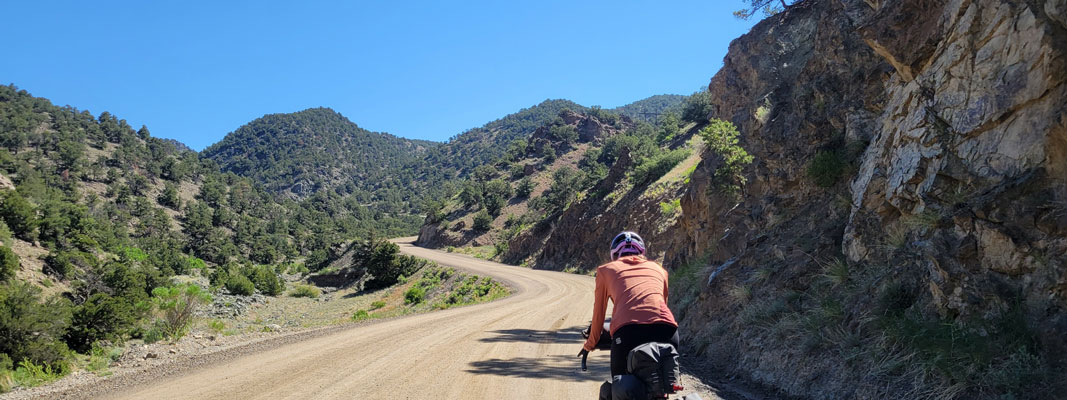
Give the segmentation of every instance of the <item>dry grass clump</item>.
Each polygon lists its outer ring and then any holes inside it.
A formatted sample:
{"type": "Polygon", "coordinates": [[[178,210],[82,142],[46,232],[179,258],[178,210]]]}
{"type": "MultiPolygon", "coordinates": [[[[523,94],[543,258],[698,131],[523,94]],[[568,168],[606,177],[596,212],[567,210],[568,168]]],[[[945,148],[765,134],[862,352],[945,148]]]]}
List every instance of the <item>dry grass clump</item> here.
{"type": "Polygon", "coordinates": [[[820,276],[828,280],[834,286],[838,286],[845,283],[849,277],[850,269],[848,264],[843,258],[834,258],[829,260],[819,262],[822,267],[822,273],[820,276]]]}
{"type": "Polygon", "coordinates": [[[747,304],[751,299],[752,294],[751,289],[748,285],[740,284],[736,284],[727,289],[727,297],[730,303],[736,306],[747,304]]]}

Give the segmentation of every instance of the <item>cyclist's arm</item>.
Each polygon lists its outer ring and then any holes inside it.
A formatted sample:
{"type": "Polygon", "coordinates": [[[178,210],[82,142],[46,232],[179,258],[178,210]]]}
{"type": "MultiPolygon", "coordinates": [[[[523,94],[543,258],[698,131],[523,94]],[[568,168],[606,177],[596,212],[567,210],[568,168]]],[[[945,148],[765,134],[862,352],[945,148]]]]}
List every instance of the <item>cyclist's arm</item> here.
{"type": "Polygon", "coordinates": [[[607,304],[608,292],[607,288],[606,275],[597,271],[595,282],[596,282],[593,318],[590,329],[589,335],[583,349],[590,351],[594,350],[600,338],[605,317],[607,304]]]}

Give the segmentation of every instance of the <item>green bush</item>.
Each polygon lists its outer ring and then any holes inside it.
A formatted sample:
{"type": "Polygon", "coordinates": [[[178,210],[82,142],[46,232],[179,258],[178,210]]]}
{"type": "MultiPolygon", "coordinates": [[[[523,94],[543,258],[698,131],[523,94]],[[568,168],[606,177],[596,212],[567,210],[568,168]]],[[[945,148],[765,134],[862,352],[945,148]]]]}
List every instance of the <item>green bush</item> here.
{"type": "Polygon", "coordinates": [[[309,269],[307,268],[305,264],[297,263],[290,263],[286,269],[286,274],[292,274],[303,275],[309,273],[309,269]]]}
{"type": "Polygon", "coordinates": [[[382,308],[386,306],[386,302],[382,300],[378,300],[371,303],[371,308],[372,310],[376,310],[382,308]]]}
{"type": "Polygon", "coordinates": [[[424,260],[415,257],[399,254],[399,247],[394,243],[380,239],[363,241],[356,249],[354,259],[360,260],[361,264],[372,277],[364,286],[368,289],[377,289],[391,286],[397,283],[401,276],[410,276],[427,264],[424,260]]]}
{"type": "Polygon", "coordinates": [[[185,267],[187,271],[196,271],[201,270],[199,271],[205,270],[207,266],[205,262],[201,259],[193,256],[189,256],[186,260],[186,267],[185,267]]]}
{"type": "Polygon", "coordinates": [[[635,130],[629,133],[611,136],[606,140],[597,160],[600,164],[613,165],[623,153],[628,153],[632,160],[639,160],[657,153],[660,149],[653,136],[643,134],[643,130],[635,130]]]}
{"type": "Polygon", "coordinates": [[[661,210],[661,214],[666,217],[671,216],[680,211],[681,209],[680,199],[675,199],[659,203],[661,210]]]}
{"type": "Polygon", "coordinates": [[[238,295],[245,295],[245,296],[254,294],[255,288],[254,284],[245,276],[241,274],[231,274],[225,281],[224,286],[231,294],[238,295]]]}
{"type": "Polygon", "coordinates": [[[285,287],[285,283],[271,266],[260,265],[254,267],[247,271],[249,279],[252,281],[256,289],[265,295],[275,296],[282,293],[285,287]]]}
{"type": "Polygon", "coordinates": [[[82,304],[73,308],[71,326],[64,336],[65,341],[70,348],[83,353],[89,351],[97,341],[102,340],[118,341],[137,324],[141,317],[139,310],[125,298],[111,296],[105,293],[96,293],[82,304]]]}
{"type": "Polygon", "coordinates": [[[679,124],[680,122],[678,114],[672,111],[663,114],[659,119],[657,123],[657,134],[656,139],[657,143],[664,143],[673,140],[680,131],[679,124]]]}
{"type": "Polygon", "coordinates": [[[38,300],[40,289],[19,280],[0,285],[0,339],[0,353],[6,354],[11,360],[28,360],[32,363],[51,366],[55,368],[63,368],[70,349],[60,340],[69,326],[71,311],[69,301],[57,297],[42,303],[38,300]]]}
{"type": "Polygon", "coordinates": [[[0,353],[0,394],[10,391],[14,385],[14,374],[12,361],[6,354],[0,353]]]}
{"type": "Polygon", "coordinates": [[[519,139],[514,139],[509,145],[506,153],[506,157],[511,160],[518,160],[522,159],[526,155],[528,144],[527,140],[519,139]]]}
{"type": "Polygon", "coordinates": [[[820,187],[828,188],[834,186],[846,173],[848,168],[848,164],[837,151],[819,151],[807,167],[807,176],[820,187]]]}
{"type": "Polygon", "coordinates": [[[731,122],[715,119],[699,132],[700,136],[704,139],[710,150],[722,157],[722,163],[715,173],[716,186],[724,193],[736,194],[747,181],[742,174],[743,168],[753,161],[753,157],[744,148],[739,145],[739,132],[731,122]]]}
{"type": "Polygon", "coordinates": [[[507,288],[490,278],[486,277],[479,279],[480,277],[473,275],[459,277],[456,282],[458,283],[446,297],[443,302],[439,307],[444,308],[459,305],[471,304],[498,299],[508,294],[507,288]]]}
{"type": "Polygon", "coordinates": [[[519,179],[525,176],[525,168],[523,164],[512,163],[508,168],[509,173],[508,173],[511,180],[519,179]]]}
{"type": "Polygon", "coordinates": [[[554,162],[556,160],[557,156],[556,152],[549,142],[542,143],[541,153],[545,162],[548,163],[554,162]]]}
{"type": "Polygon", "coordinates": [[[211,302],[211,296],[195,284],[188,284],[168,287],[158,287],[153,290],[153,302],[160,314],[160,322],[164,334],[173,340],[181,338],[187,331],[194,319],[196,311],[201,305],[211,302]]]}
{"type": "Polygon", "coordinates": [[[299,284],[294,286],[294,287],[289,293],[290,297],[295,297],[318,298],[321,294],[321,290],[314,286],[305,284],[299,284]]]}
{"type": "Polygon", "coordinates": [[[502,180],[497,179],[485,183],[483,192],[482,205],[491,216],[499,216],[503,208],[514,194],[514,192],[510,184],[502,180]]]}
{"type": "Polygon", "coordinates": [[[212,320],[208,322],[208,328],[213,332],[217,334],[222,333],[226,329],[226,325],[224,321],[218,320],[212,320]]]}
{"type": "Polygon", "coordinates": [[[559,211],[565,209],[577,196],[584,178],[583,174],[567,167],[563,167],[554,172],[552,186],[538,199],[544,199],[535,203],[532,205],[544,211],[553,212],[559,211]]]}
{"type": "Polygon", "coordinates": [[[686,121],[697,122],[699,123],[708,121],[708,117],[711,113],[713,109],[711,102],[711,95],[709,91],[701,90],[691,95],[684,103],[682,119],[686,121]]]}
{"type": "Polygon", "coordinates": [[[321,248],[312,250],[307,256],[305,260],[305,265],[309,271],[318,271],[326,267],[329,263],[329,256],[326,250],[321,248]]]}
{"type": "Polygon", "coordinates": [[[11,246],[11,240],[13,237],[13,233],[4,221],[0,218],[0,244],[7,246],[11,246]]]}
{"type": "Polygon", "coordinates": [[[487,211],[483,210],[475,215],[473,219],[473,226],[472,226],[475,231],[480,231],[482,232],[487,231],[491,228],[491,224],[493,219],[487,211]]]}
{"type": "Polygon", "coordinates": [[[0,246],[0,283],[15,276],[16,271],[18,271],[20,264],[18,256],[9,248],[5,246],[0,246]]]}
{"type": "Polygon", "coordinates": [[[510,244],[506,241],[500,241],[495,243],[494,244],[494,256],[498,256],[503,254],[507,252],[510,244]]]}
{"type": "Polygon", "coordinates": [[[174,210],[179,210],[181,202],[177,189],[177,187],[174,183],[167,182],[164,189],[157,198],[159,204],[174,210]]]}
{"type": "Polygon", "coordinates": [[[405,292],[405,304],[416,305],[424,301],[426,294],[426,290],[420,285],[414,285],[405,292]]]}
{"type": "Polygon", "coordinates": [[[163,326],[161,321],[156,320],[150,328],[143,334],[142,339],[146,344],[150,344],[158,342],[166,337],[165,330],[163,326]]]}
{"type": "Polygon", "coordinates": [[[444,208],[444,203],[436,200],[429,199],[424,201],[422,208],[422,212],[427,215],[427,223],[436,223],[442,221],[446,216],[443,210],[444,208]]]}
{"type": "Polygon", "coordinates": [[[483,194],[482,186],[470,181],[463,181],[461,189],[459,193],[459,199],[465,207],[470,207],[481,204],[484,193],[483,194]]]}
{"type": "Polygon", "coordinates": [[[35,207],[16,191],[9,191],[6,195],[0,196],[0,217],[17,237],[30,241],[36,238],[36,231],[37,224],[35,207]]]}
{"type": "Polygon", "coordinates": [[[89,356],[84,365],[85,370],[91,372],[104,372],[113,362],[118,360],[122,356],[124,349],[123,347],[114,347],[110,348],[98,345],[94,345],[89,351],[87,355],[89,356]]]}
{"type": "Polygon", "coordinates": [[[0,352],[0,371],[8,371],[12,370],[14,366],[13,362],[10,357],[6,354],[0,352]]]}
{"type": "Polygon", "coordinates": [[[18,367],[13,371],[12,378],[19,385],[25,387],[34,387],[57,380],[58,379],[70,372],[69,363],[65,360],[57,364],[43,364],[35,363],[29,360],[24,360],[18,363],[18,367]]]}
{"type": "Polygon", "coordinates": [[[352,318],[355,321],[362,321],[370,318],[370,316],[367,310],[362,310],[362,309],[355,312],[352,318]]]}
{"type": "Polygon", "coordinates": [[[689,156],[690,151],[686,149],[677,149],[669,151],[662,152],[642,160],[640,164],[635,167],[631,174],[630,178],[635,185],[642,185],[653,182],[661,177],[689,156]]]}
{"type": "Polygon", "coordinates": [[[61,279],[66,279],[72,277],[74,272],[79,269],[83,271],[91,269],[96,265],[97,261],[96,257],[89,253],[73,250],[75,251],[55,251],[49,254],[45,259],[45,264],[43,269],[45,273],[52,275],[61,279]]]}
{"type": "Polygon", "coordinates": [[[548,128],[548,137],[556,142],[570,144],[575,142],[579,136],[576,127],[569,125],[554,125],[548,128]]]}
{"type": "MultiPolygon", "coordinates": [[[[148,298],[147,288],[159,286],[160,282],[159,272],[142,267],[132,267],[128,264],[116,261],[108,263],[102,267],[92,270],[93,274],[99,275],[99,279],[110,289],[113,296],[127,298],[133,305],[148,298]]],[[[87,282],[93,279],[88,277],[87,282]]]]}
{"type": "Polygon", "coordinates": [[[532,180],[528,177],[525,177],[520,180],[516,189],[516,195],[520,198],[525,198],[529,197],[534,190],[536,186],[532,180]]]}

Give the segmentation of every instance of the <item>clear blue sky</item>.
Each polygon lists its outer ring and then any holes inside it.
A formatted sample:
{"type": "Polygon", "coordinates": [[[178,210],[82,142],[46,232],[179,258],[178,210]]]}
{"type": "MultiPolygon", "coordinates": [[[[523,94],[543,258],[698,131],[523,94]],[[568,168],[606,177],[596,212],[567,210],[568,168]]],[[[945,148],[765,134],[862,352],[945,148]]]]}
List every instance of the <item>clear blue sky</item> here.
{"type": "Polygon", "coordinates": [[[688,94],[705,85],[720,67],[730,40],[748,31],[754,21],[737,21],[730,12],[744,6],[741,0],[665,1],[469,1],[437,2],[197,1],[61,2],[43,1],[6,1],[0,7],[4,20],[3,56],[0,60],[0,83],[10,83],[59,105],[69,105],[98,114],[106,110],[136,126],[147,125],[154,136],[177,139],[199,150],[221,139],[225,134],[262,115],[325,106],[337,110],[362,127],[406,137],[439,141],[548,98],[566,98],[584,105],[614,107],[655,94],[688,94]]]}

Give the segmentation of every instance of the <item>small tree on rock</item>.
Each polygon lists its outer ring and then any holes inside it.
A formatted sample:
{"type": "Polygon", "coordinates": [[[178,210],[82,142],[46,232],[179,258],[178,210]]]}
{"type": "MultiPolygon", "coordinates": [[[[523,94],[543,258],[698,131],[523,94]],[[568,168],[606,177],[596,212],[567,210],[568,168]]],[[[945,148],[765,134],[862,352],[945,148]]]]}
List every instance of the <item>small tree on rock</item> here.
{"type": "Polygon", "coordinates": [[[763,12],[764,15],[773,15],[784,10],[788,6],[785,0],[745,0],[745,3],[749,5],[749,8],[745,8],[734,12],[734,16],[740,19],[746,20],[758,12],[763,12]],[[780,2],[780,8],[778,5],[780,2]]]}

